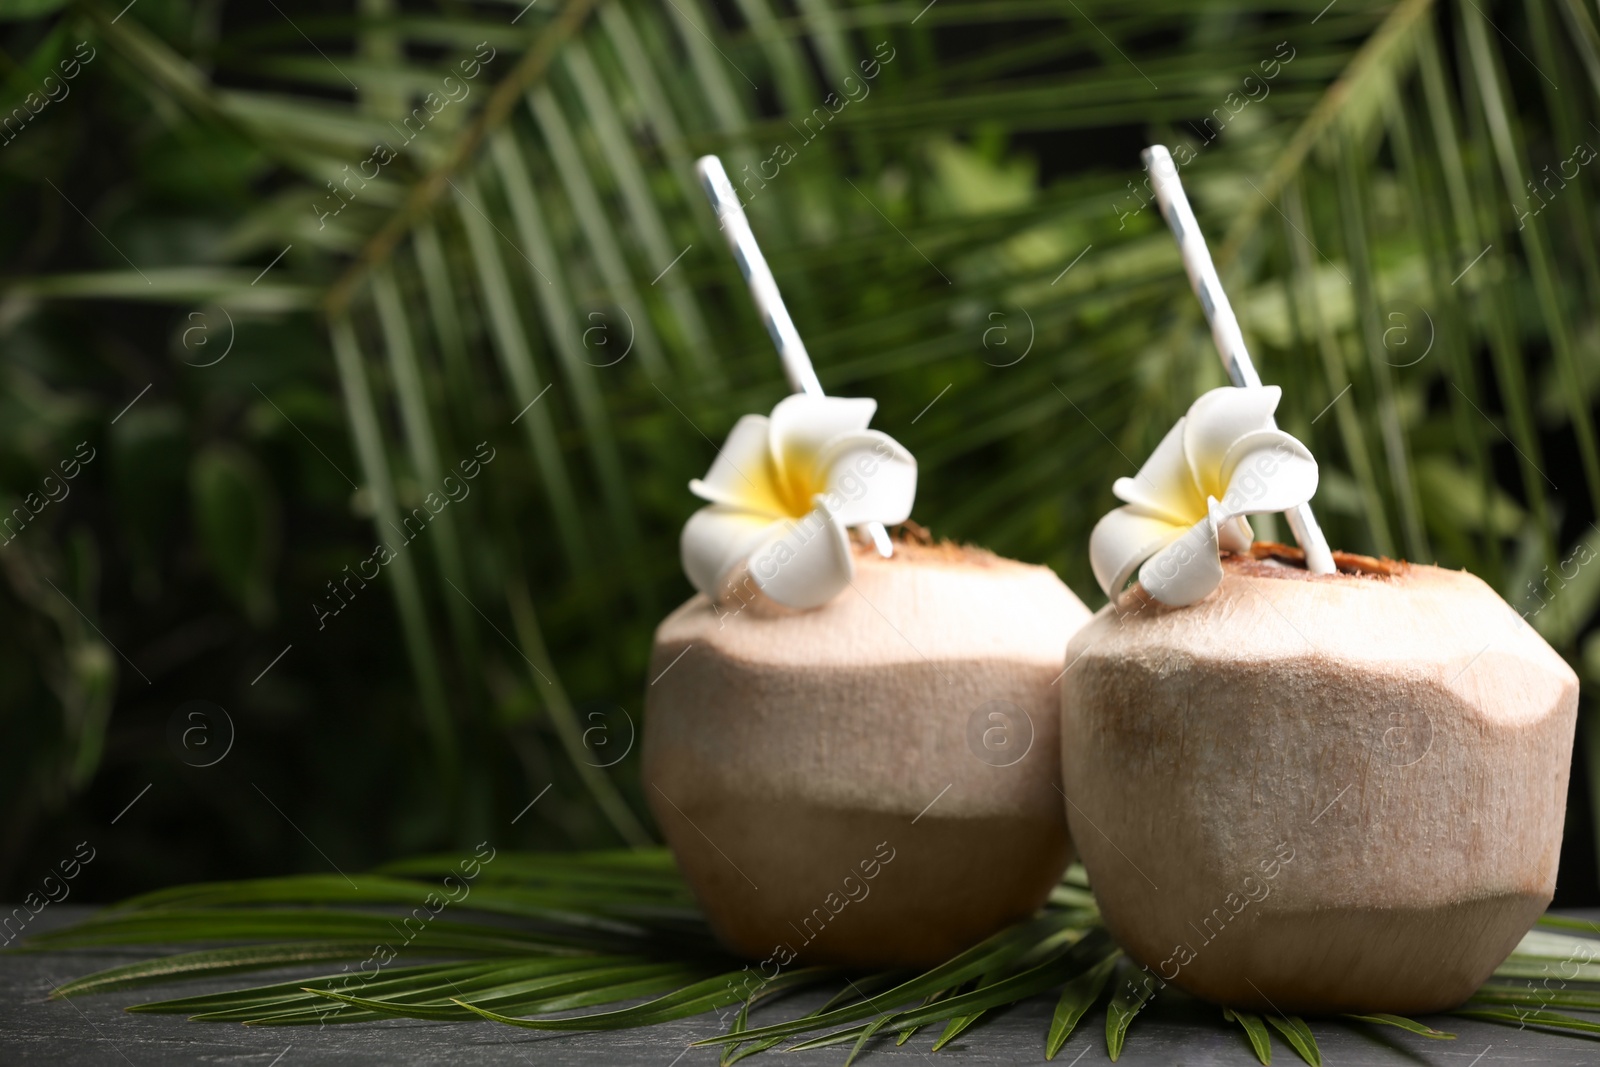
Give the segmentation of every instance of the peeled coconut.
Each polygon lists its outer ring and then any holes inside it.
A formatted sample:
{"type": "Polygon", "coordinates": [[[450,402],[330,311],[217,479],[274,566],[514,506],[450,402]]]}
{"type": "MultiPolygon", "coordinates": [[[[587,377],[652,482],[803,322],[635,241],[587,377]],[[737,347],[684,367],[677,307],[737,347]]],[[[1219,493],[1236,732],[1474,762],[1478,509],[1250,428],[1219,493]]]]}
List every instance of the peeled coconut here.
{"type": "Polygon", "coordinates": [[[1481,580],[1463,572],[1334,553],[1341,573],[1311,576],[1294,549],[1258,544],[1247,554],[1225,556],[1221,588],[1191,607],[1165,608],[1136,587],[1077,633],[1067,649],[1061,739],[1068,819],[1110,932],[1154,977],[1228,1006],[1279,1012],[1433,1012],[1458,1006],[1501,964],[1552,899],[1560,848],[1579,685],[1570,667],[1481,580]]]}
{"type": "Polygon", "coordinates": [[[713,601],[699,594],[671,614],[656,631],[645,713],[642,777],[654,815],[717,935],[730,950],[776,968],[795,960],[879,967],[932,965],[1039,908],[1073,855],[1059,791],[1057,694],[1061,649],[1090,613],[1049,568],[1017,563],[974,548],[900,540],[891,559],[855,545],[852,585],[820,608],[798,612],[778,606],[744,583],[745,593],[713,601]]]}

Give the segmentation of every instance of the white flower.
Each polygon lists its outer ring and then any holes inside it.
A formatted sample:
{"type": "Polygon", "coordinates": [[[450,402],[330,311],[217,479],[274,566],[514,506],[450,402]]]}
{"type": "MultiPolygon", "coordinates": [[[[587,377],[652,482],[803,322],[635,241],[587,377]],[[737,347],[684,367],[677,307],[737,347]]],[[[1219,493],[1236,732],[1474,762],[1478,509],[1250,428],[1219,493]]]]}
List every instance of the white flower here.
{"type": "Polygon", "coordinates": [[[766,596],[797,610],[820,606],[842,591],[854,578],[854,564],[845,529],[871,522],[895,524],[908,518],[916,489],[916,463],[909,453],[885,433],[866,428],[876,408],[875,400],[795,394],[780,401],[769,416],[746,415],[737,422],[705,478],[689,483],[692,493],[711,503],[691,516],[682,533],[681,552],[685,572],[696,589],[715,598],[731,573],[743,563],[766,596]]]}
{"type": "Polygon", "coordinates": [[[1246,388],[1222,387],[1203,394],[1168,433],[1134,479],[1119,478],[1112,492],[1127,504],[1105,515],[1093,530],[1090,543],[1091,565],[1104,592],[1115,599],[1137,566],[1141,586],[1157,600],[1172,606],[1190,605],[1211,593],[1223,579],[1219,550],[1247,551],[1254,537],[1244,515],[1284,511],[1309,501],[1318,485],[1318,464],[1302,443],[1276,428],[1272,417],[1282,394],[1277,386],[1246,388]]]}

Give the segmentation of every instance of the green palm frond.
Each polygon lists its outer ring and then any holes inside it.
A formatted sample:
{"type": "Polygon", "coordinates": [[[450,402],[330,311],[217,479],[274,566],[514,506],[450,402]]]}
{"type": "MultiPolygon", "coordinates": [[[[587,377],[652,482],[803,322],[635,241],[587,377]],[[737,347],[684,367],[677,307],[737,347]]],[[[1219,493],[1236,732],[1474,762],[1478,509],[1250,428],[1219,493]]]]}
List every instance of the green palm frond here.
{"type": "MultiPolygon", "coordinates": [[[[827,967],[798,967],[767,974],[724,954],[695,910],[667,852],[658,849],[592,854],[497,853],[470,878],[448,857],[422,857],[355,877],[303,876],[181,887],[138,896],[75,925],[31,937],[31,952],[100,946],[189,945],[189,950],[122,965],[64,983],[53,996],[101,993],[264,970],[342,962],[342,971],[239,989],[140,1003],[127,1010],[260,1025],[305,1025],[402,1017],[444,1021],[488,1020],[529,1030],[584,1032],[631,1028],[738,1008],[723,1034],[698,1043],[722,1048],[723,1064],[783,1045],[794,1050],[849,1044],[851,1057],[894,1034],[902,1044],[922,1027],[943,1026],[932,1047],[944,1045],[986,1013],[1060,990],[1043,1047],[1053,1060],[1086,1013],[1104,1006],[1106,1050],[1116,1060],[1140,1011],[1171,988],[1129,962],[1112,943],[1092,904],[1084,906],[1082,868],[1073,867],[1063,884],[1074,900],[1056,904],[925,972],[854,973],[827,967]],[[837,989],[829,1001],[788,1020],[752,1025],[750,1015],[791,993],[837,989]],[[460,903],[439,903],[440,880],[455,876],[460,903]]],[[[1600,1030],[1600,966],[1575,962],[1593,941],[1554,931],[1572,922],[1552,916],[1529,936],[1457,1016],[1579,1034],[1600,1030]],[[1546,982],[1553,966],[1559,966],[1560,989],[1546,982]]],[[[1294,1052],[1314,1067],[1321,1056],[1311,1025],[1299,1017],[1228,1010],[1222,1018],[1243,1028],[1256,1058],[1270,1063],[1269,1025],[1294,1052]]],[[[1401,1015],[1332,1016],[1318,1024],[1382,1025],[1445,1041],[1454,1035],[1401,1015]]]]}
{"type": "MultiPolygon", "coordinates": [[[[1006,134],[1067,141],[1136,117],[1176,150],[1266,378],[1287,385],[1283,422],[1324,457],[1323,522],[1343,547],[1471,567],[1526,609],[1530,579],[1570,553],[1550,485],[1551,442],[1570,434],[1591,500],[1600,488],[1592,410],[1596,381],[1576,352],[1593,331],[1600,274],[1581,181],[1542,211],[1525,186],[1542,151],[1512,116],[1548,110],[1551,145],[1583,135],[1595,110],[1593,93],[1526,91],[1531,62],[1577,87],[1597,71],[1592,21],[1579,4],[1530,8],[1528,49],[1489,31],[1479,6],[1405,3],[1138,6],[944,2],[929,10],[812,0],[790,17],[753,0],[730,27],[708,5],[569,2],[531,12],[516,33],[469,17],[324,17],[306,24],[313,37],[379,35],[338,67],[366,89],[349,105],[326,99],[343,75],[260,35],[224,43],[217,56],[305,91],[225,90],[135,19],[82,10],[117,58],[175,105],[268,153],[294,185],[237,226],[234,261],[270,252],[273,229],[312,250],[289,281],[259,292],[229,263],[165,273],[155,287],[118,274],[28,279],[17,290],[37,298],[250,301],[285,312],[317,294],[376,535],[389,543],[480,441],[513,460],[492,472],[497,490],[449,507],[388,569],[421,711],[440,764],[458,774],[461,735],[505,706],[538,706],[571,770],[623,842],[647,840],[619,787],[587,757],[567,677],[587,700],[605,677],[640,677],[649,623],[681,590],[670,540],[688,505],[679,491],[738,413],[771,403],[781,378],[689,171],[695,153],[724,153],[828,387],[880,396],[881,417],[923,461],[921,517],[939,532],[1056,566],[1080,592],[1093,588],[1079,547],[1109,494],[1083,456],[1141,455],[1192,393],[1220,381],[1198,311],[1135,167],[1038,183],[1028,162],[1003,152],[1006,134]],[[417,125],[418,101],[477,62],[472,96],[447,106],[372,179],[348,168],[417,125]],[[950,61],[940,57],[949,35],[1031,21],[1050,26],[950,61]],[[343,208],[332,219],[284,209],[294,199],[343,208]],[[433,66],[404,58],[413,46],[445,53],[433,66]],[[1512,497],[1497,482],[1500,465],[1519,471],[1512,497]],[[771,178],[775,143],[795,156],[771,178]]],[[[1572,598],[1533,619],[1572,653],[1595,604],[1572,598]]]]}
{"type": "Polygon", "coordinates": [[[1244,1029],[1252,1051],[1264,1066],[1271,1064],[1271,1044],[1269,1032],[1260,1015],[1252,1012],[1224,1008],[1223,1013],[1224,1020],[1236,1022],[1244,1029]]]}

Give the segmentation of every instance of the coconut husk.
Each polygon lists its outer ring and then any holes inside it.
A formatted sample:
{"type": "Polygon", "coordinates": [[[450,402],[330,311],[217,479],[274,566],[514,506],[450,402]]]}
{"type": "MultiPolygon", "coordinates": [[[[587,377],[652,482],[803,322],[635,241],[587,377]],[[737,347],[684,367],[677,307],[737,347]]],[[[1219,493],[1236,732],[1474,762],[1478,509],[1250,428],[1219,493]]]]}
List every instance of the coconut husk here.
{"type": "Polygon", "coordinates": [[[1340,574],[1309,575],[1292,549],[1259,545],[1250,555],[1224,558],[1225,578],[1216,593],[1189,608],[1165,608],[1135,589],[1080,630],[1067,649],[1061,741],[1069,822],[1109,928],[1132,957],[1160,979],[1225,1005],[1277,1012],[1432,1012],[1458,1006],[1500,965],[1551,900],[1560,849],[1579,686],[1572,670],[1492,589],[1467,572],[1338,554],[1340,574]]]}
{"type": "Polygon", "coordinates": [[[720,940],[770,973],[794,960],[880,967],[933,964],[1040,907],[1072,857],[1060,801],[1056,687],[1062,647],[1090,614],[1050,569],[1006,560],[979,549],[902,535],[892,560],[859,548],[853,585],[820,610],[789,612],[745,590],[712,600],[698,595],[670,615],[657,630],[646,704],[642,777],[652,810],[720,940]]]}

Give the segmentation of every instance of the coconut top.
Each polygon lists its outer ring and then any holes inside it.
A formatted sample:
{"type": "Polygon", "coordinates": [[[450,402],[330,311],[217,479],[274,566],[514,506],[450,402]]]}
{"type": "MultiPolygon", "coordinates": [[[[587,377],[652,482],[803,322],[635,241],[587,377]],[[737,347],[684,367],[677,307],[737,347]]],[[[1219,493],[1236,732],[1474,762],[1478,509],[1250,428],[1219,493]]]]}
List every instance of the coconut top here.
{"type": "Polygon", "coordinates": [[[1294,548],[1262,542],[1247,552],[1222,556],[1223,579],[1214,594],[1191,606],[1164,606],[1137,585],[1104,609],[1068,644],[1067,663],[1085,657],[1112,663],[1129,656],[1156,670],[1212,661],[1221,669],[1252,670],[1276,664],[1282,669],[1311,670],[1330,683],[1350,672],[1404,676],[1450,688],[1575,688],[1578,680],[1566,662],[1488,585],[1469,572],[1334,552],[1341,571],[1332,575],[1310,575],[1294,548]]]}
{"type": "Polygon", "coordinates": [[[866,546],[852,545],[854,579],[843,593],[817,609],[796,611],[774,603],[751,577],[735,578],[728,593],[715,602],[701,593],[678,608],[657,628],[656,644],[711,644],[727,657],[771,664],[875,665],[912,661],[942,662],[990,658],[1057,664],[1070,636],[1090,618],[1090,612],[1050,568],[1005,559],[981,548],[901,536],[892,557],[885,559],[866,546]]]}
{"type": "Polygon", "coordinates": [[[1221,560],[1225,573],[1244,574],[1258,577],[1308,581],[1338,581],[1346,577],[1389,578],[1405,574],[1412,567],[1408,562],[1334,550],[1332,554],[1338,573],[1326,575],[1311,573],[1306,567],[1304,550],[1277,542],[1255,541],[1247,551],[1223,553],[1221,560]]]}
{"type": "Polygon", "coordinates": [[[1109,598],[1117,596],[1137,569],[1141,586],[1158,601],[1175,607],[1196,603],[1212,593],[1223,579],[1219,553],[1248,551],[1253,535],[1246,516],[1292,509],[1308,502],[1318,485],[1318,464],[1302,443],[1276,428],[1273,416],[1282,392],[1274,385],[1247,388],[1223,387],[1202,394],[1169,432],[1133,478],[1117,478],[1112,492],[1126,504],[1103,516],[1090,535],[1090,559],[1096,578],[1109,598]]]}

